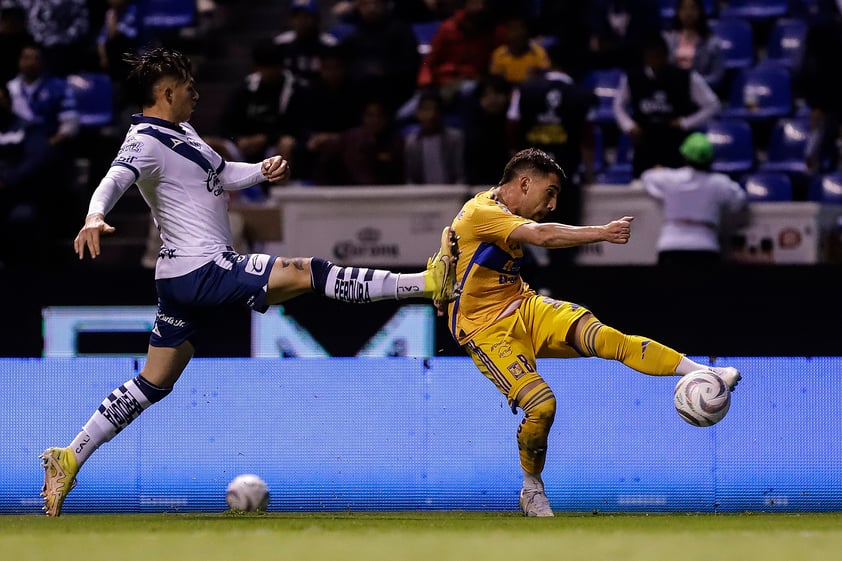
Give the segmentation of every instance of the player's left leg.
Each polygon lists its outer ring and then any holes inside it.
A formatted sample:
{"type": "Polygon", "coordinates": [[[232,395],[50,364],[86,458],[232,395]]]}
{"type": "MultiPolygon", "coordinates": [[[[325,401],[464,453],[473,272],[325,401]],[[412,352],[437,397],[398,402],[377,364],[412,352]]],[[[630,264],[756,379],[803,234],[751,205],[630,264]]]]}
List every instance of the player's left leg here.
{"type": "Polygon", "coordinates": [[[66,447],[50,447],[40,455],[45,472],[45,477],[41,495],[44,499],[44,510],[48,516],[60,516],[65,497],[76,486],[76,474],[89,457],[103,444],[111,440],[150,406],[168,395],[193,353],[193,347],[188,341],[176,348],[150,346],[145,365],[140,374],[117,387],[105,398],[70,444],[66,447]]]}
{"type": "Polygon", "coordinates": [[[479,333],[466,345],[465,349],[481,372],[506,396],[514,413],[519,406],[524,414],[516,434],[521,467],[523,471],[523,485],[518,504],[525,515],[543,517],[554,516],[544,489],[542,474],[546,458],[548,438],[553,423],[556,410],[556,399],[551,389],[537,372],[534,352],[521,315],[516,312],[479,333]]]}
{"type": "Polygon", "coordinates": [[[732,367],[709,367],[698,364],[669,347],[651,339],[635,335],[628,335],[601,323],[589,310],[576,304],[535,295],[520,306],[527,322],[536,327],[531,331],[537,357],[556,357],[591,356],[620,361],[637,371],[650,375],[665,376],[682,375],[698,370],[710,370],[720,376],[732,390],[740,379],[740,373],[732,367]]]}

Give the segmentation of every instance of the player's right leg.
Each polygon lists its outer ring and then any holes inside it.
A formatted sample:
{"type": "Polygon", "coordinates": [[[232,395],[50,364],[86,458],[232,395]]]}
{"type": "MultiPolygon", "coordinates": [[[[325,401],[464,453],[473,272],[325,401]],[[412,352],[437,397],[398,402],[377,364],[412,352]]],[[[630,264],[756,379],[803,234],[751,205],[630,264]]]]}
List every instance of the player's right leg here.
{"type": "Polygon", "coordinates": [[[424,272],[412,274],[393,273],[386,270],[361,267],[341,267],[320,258],[277,258],[268,278],[266,304],[277,304],[311,291],[331,299],[353,303],[359,303],[421,297],[444,303],[452,301],[457,296],[456,266],[459,253],[457,237],[451,228],[447,227],[442,231],[441,246],[437,252],[428,262],[427,268],[424,272]]]}

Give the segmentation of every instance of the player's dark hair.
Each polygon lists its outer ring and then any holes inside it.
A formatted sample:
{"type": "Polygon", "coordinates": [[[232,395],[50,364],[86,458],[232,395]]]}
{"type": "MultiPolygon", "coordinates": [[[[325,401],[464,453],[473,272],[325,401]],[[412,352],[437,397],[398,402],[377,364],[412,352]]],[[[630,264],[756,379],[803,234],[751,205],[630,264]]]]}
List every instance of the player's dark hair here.
{"type": "Polygon", "coordinates": [[[514,179],[521,173],[528,170],[535,170],[545,175],[556,174],[559,178],[563,183],[567,178],[563,170],[555,160],[545,152],[536,148],[527,148],[516,153],[505,166],[502,178],[498,185],[502,185],[514,179]]]}
{"type": "Polygon", "coordinates": [[[133,93],[138,103],[145,108],[155,104],[154,92],[154,86],[161,78],[170,77],[183,82],[192,78],[192,66],[189,58],[180,52],[171,49],[161,48],[157,48],[141,54],[126,53],[123,59],[131,68],[127,78],[128,91],[133,93]]]}

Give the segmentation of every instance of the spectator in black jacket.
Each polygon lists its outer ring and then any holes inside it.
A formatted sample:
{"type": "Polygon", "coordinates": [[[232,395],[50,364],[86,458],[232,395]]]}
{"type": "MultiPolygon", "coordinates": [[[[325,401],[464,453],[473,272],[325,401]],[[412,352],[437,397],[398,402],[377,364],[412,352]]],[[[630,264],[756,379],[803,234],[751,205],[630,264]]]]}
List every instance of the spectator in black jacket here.
{"type": "Polygon", "coordinates": [[[420,62],[417,40],[410,25],[394,17],[388,9],[384,0],[356,0],[356,12],[355,29],[344,38],[342,45],[348,50],[348,60],[351,61],[349,72],[352,82],[367,90],[389,95],[388,103],[397,108],[415,92],[415,82],[420,62]]]}
{"type": "Polygon", "coordinates": [[[260,41],[253,49],[254,72],[246,76],[243,82],[230,96],[222,115],[222,131],[224,136],[233,141],[241,159],[248,162],[259,162],[268,154],[280,154],[290,161],[294,147],[298,124],[290,107],[296,102],[296,92],[303,86],[290,71],[282,69],[278,63],[276,49],[270,41],[260,41]]]}
{"type": "Polygon", "coordinates": [[[644,171],[656,165],[671,167],[681,167],[683,160],[678,149],[682,142],[690,133],[704,125],[720,108],[718,97],[698,72],[681,69],[670,63],[668,47],[662,35],[658,33],[647,38],[644,43],[642,64],[629,69],[621,81],[618,93],[614,100],[614,109],[618,127],[631,136],[634,147],[633,173],[636,178],[644,171]]]}

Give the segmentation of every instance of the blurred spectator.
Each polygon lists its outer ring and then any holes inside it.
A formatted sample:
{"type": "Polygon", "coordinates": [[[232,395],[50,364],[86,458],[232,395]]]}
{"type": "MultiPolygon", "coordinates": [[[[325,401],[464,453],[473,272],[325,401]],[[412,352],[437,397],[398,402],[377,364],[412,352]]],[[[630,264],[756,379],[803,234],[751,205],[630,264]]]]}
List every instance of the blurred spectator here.
{"type": "Polygon", "coordinates": [[[677,167],[683,163],[678,148],[689,132],[702,126],[719,110],[720,104],[717,96],[698,73],[681,69],[669,63],[668,49],[664,39],[659,33],[647,39],[643,44],[643,64],[629,69],[622,79],[614,103],[615,116],[620,129],[629,134],[634,145],[633,174],[636,178],[645,170],[656,165],[677,167]]]}
{"type": "Polygon", "coordinates": [[[20,7],[0,7],[0,84],[4,85],[17,74],[20,54],[24,46],[35,41],[26,29],[26,14],[20,7]]]}
{"type": "Polygon", "coordinates": [[[89,13],[86,0],[18,0],[27,12],[27,27],[37,43],[43,46],[44,64],[51,74],[63,77],[78,70],[78,62],[85,59],[88,52],[93,49],[89,35],[89,13]]]}
{"type": "Polygon", "coordinates": [[[97,46],[100,64],[100,68],[111,77],[114,82],[121,83],[125,81],[130,67],[123,60],[124,54],[134,52],[139,45],[141,20],[137,5],[133,0],[108,0],[108,9],[105,14],[104,22],[97,39],[97,46]]]}
{"type": "Polygon", "coordinates": [[[462,131],[456,128],[445,126],[443,121],[444,107],[442,98],[437,92],[428,90],[421,93],[416,111],[419,128],[407,135],[405,146],[405,154],[407,182],[413,184],[461,184],[465,181],[464,158],[464,136],[462,131]]]}
{"type": "Polygon", "coordinates": [[[234,158],[249,162],[261,161],[269,154],[279,153],[291,161],[295,142],[297,121],[291,107],[296,101],[297,92],[302,86],[290,71],[282,69],[277,60],[277,51],[270,40],[257,42],[252,51],[253,72],[249,74],[230,96],[223,111],[221,126],[223,135],[234,142],[237,151],[234,158]]]}
{"type": "Polygon", "coordinates": [[[463,8],[442,23],[431,44],[431,50],[424,59],[418,78],[418,85],[422,87],[433,85],[442,88],[446,102],[453,92],[461,91],[463,81],[474,80],[488,72],[492,53],[497,46],[503,44],[505,37],[503,31],[495,25],[493,14],[486,5],[486,0],[466,0],[463,8]]]}
{"type": "Polygon", "coordinates": [[[293,168],[293,178],[308,181],[313,180],[315,167],[338,143],[341,133],[358,125],[361,111],[360,94],[348,80],[346,55],[342,47],[330,47],[320,54],[319,75],[301,92],[297,118],[301,124],[300,135],[295,153],[296,164],[293,168]]]}
{"type": "Polygon", "coordinates": [[[589,48],[592,68],[624,68],[636,64],[640,56],[642,44],[645,38],[661,30],[659,0],[590,0],[589,5],[589,25],[590,33],[589,48]]]}
{"type": "MultiPolygon", "coordinates": [[[[561,40],[575,53],[587,53],[590,39],[588,25],[589,3],[578,0],[554,0],[540,2],[537,12],[535,24],[537,34],[544,37],[549,41],[561,40]]],[[[584,74],[590,63],[585,56],[580,55],[572,59],[568,71],[575,79],[584,74]]]]}
{"type": "Polygon", "coordinates": [[[383,95],[388,95],[390,105],[397,107],[411,96],[415,90],[415,80],[419,65],[419,58],[417,40],[410,25],[394,17],[383,0],[356,0],[355,27],[341,42],[348,53],[350,79],[360,88],[379,92],[383,95]]]}
{"type": "Polygon", "coordinates": [[[278,59],[283,67],[305,83],[317,78],[319,72],[320,56],[325,49],[335,46],[337,41],[333,35],[321,32],[321,18],[319,6],[316,0],[292,0],[290,7],[290,29],[276,36],[274,42],[278,49],[278,59]]]}
{"type": "Polygon", "coordinates": [[[663,221],[657,246],[659,265],[687,267],[707,267],[721,262],[720,225],[723,213],[734,214],[744,209],[747,197],[740,185],[724,174],[710,172],[710,167],[713,157],[713,147],[704,133],[696,132],[687,137],[680,147],[680,152],[686,165],[677,169],[664,168],[646,170],[641,177],[646,191],[663,204],[663,221]]]}
{"type": "Polygon", "coordinates": [[[703,0],[677,0],[676,11],[671,30],[664,32],[670,53],[670,61],[678,67],[687,70],[694,70],[702,76],[713,89],[717,89],[722,81],[725,71],[724,62],[717,38],[711,34],[703,0]]]}
{"type": "Polygon", "coordinates": [[[49,191],[50,185],[56,185],[58,180],[52,165],[54,150],[49,141],[44,125],[25,121],[12,112],[11,99],[7,87],[3,83],[0,87],[0,235],[6,242],[0,248],[0,265],[29,264],[42,260],[48,222],[45,213],[48,201],[56,204],[55,198],[49,191]],[[10,240],[26,240],[26,243],[15,243],[10,240]]]}
{"type": "Polygon", "coordinates": [[[363,105],[361,125],[342,133],[331,154],[332,158],[316,169],[316,183],[322,185],[399,185],[405,183],[404,160],[404,144],[402,134],[395,128],[392,117],[394,111],[387,101],[380,99],[370,99],[363,105]]]}
{"type": "Polygon", "coordinates": [[[394,3],[394,11],[396,16],[403,20],[412,24],[417,23],[437,21],[441,21],[453,15],[459,0],[401,0],[394,3]]]}
{"type": "Polygon", "coordinates": [[[30,44],[23,48],[19,61],[19,74],[7,83],[14,113],[27,122],[44,125],[51,145],[64,144],[79,132],[79,118],[73,93],[65,79],[49,75],[44,69],[41,46],[30,44]]]}
{"type": "MultiPolygon", "coordinates": [[[[578,55],[562,44],[554,44],[549,50],[553,68],[544,75],[527,80],[515,91],[509,118],[518,125],[518,148],[537,147],[550,154],[563,169],[567,177],[558,194],[556,207],[550,220],[568,224],[581,224],[582,180],[580,172],[584,152],[592,145],[588,131],[587,115],[591,107],[597,103],[597,98],[590,90],[576,83],[567,71],[570,65],[569,61],[578,55]]],[[[554,275],[560,268],[571,264],[577,252],[576,247],[548,252],[550,269],[545,272],[554,275]]]]}
{"type": "Polygon", "coordinates": [[[532,40],[527,19],[523,16],[515,15],[508,18],[505,23],[506,43],[495,48],[491,57],[490,70],[491,74],[500,74],[510,82],[514,84],[518,84],[529,78],[540,74],[551,66],[546,50],[537,42],[532,40]]]}
{"type": "MultiPolygon", "coordinates": [[[[550,154],[562,168],[570,179],[574,179],[579,173],[585,141],[588,111],[598,100],[591,91],[574,82],[567,70],[570,65],[569,61],[578,55],[559,43],[550,48],[552,67],[547,74],[526,80],[515,93],[509,118],[518,123],[518,148],[537,147],[550,154]]],[[[569,225],[579,221],[567,221],[569,225]]]]}
{"type": "Polygon", "coordinates": [[[808,147],[807,161],[808,169],[814,173],[837,167],[839,163],[839,150],[836,142],[842,135],[842,51],[842,18],[836,4],[832,2],[821,3],[826,16],[813,22],[808,29],[804,61],[799,79],[806,103],[811,111],[810,123],[812,132],[808,147]]]}
{"type": "Polygon", "coordinates": [[[465,159],[466,179],[468,184],[487,186],[496,185],[502,176],[503,169],[501,161],[506,163],[513,153],[513,143],[507,113],[512,98],[512,86],[500,75],[487,75],[479,78],[468,103],[465,119],[465,159]]]}

